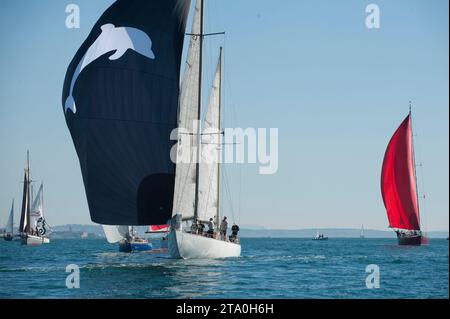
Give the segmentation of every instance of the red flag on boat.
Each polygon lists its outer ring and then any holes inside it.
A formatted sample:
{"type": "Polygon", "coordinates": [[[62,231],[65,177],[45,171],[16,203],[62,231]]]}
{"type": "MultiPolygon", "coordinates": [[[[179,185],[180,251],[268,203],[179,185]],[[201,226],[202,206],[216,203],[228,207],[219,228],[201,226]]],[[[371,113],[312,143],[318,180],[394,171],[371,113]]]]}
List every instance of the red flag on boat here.
{"type": "Polygon", "coordinates": [[[418,200],[417,196],[415,168],[412,138],[411,117],[409,114],[399,127],[391,139],[387,148],[384,158],[381,177],[381,188],[384,204],[386,208],[389,221],[390,227],[395,228],[409,230],[420,230],[420,226],[418,200]]]}
{"type": "Polygon", "coordinates": [[[163,225],[150,225],[148,230],[147,233],[151,233],[168,232],[169,230],[169,225],[165,224],[163,225]]]}

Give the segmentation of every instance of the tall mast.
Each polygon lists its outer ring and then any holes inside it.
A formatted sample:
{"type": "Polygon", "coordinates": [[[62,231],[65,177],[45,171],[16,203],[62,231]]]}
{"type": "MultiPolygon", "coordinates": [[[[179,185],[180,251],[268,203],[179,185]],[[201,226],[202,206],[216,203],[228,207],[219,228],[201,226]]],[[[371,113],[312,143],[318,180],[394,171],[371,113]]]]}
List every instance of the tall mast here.
{"type": "Polygon", "coordinates": [[[14,226],[14,197],[12,200],[11,218],[12,232],[13,234],[14,226]]]}
{"type": "Polygon", "coordinates": [[[27,199],[26,213],[27,227],[27,234],[30,230],[30,224],[31,218],[30,219],[31,207],[30,199],[31,201],[30,192],[30,186],[31,182],[30,171],[29,154],[29,150],[27,150],[27,177],[26,181],[27,185],[27,199]]]}
{"type": "Polygon", "coordinates": [[[200,0],[200,33],[198,36],[200,40],[199,51],[199,61],[200,59],[199,68],[199,75],[198,98],[198,102],[197,135],[197,145],[196,168],[196,174],[195,195],[194,218],[196,221],[198,217],[198,203],[199,195],[198,197],[199,189],[199,168],[201,140],[200,129],[201,114],[202,86],[202,66],[203,44],[203,36],[204,38],[203,28],[204,20],[203,22],[204,14],[204,0],[200,0]]]}
{"type": "MultiPolygon", "coordinates": [[[[416,164],[414,148],[414,138],[412,120],[412,103],[413,102],[409,101],[409,112],[411,127],[411,132],[412,150],[412,154],[414,169],[414,175],[416,192],[417,206],[419,218],[420,218],[420,208],[418,192],[418,186],[417,179],[416,164]]],[[[419,225],[420,227],[420,223],[419,221],[419,225]]]]}
{"type": "Polygon", "coordinates": [[[41,183],[42,188],[41,197],[40,201],[41,199],[41,210],[42,208],[41,214],[43,218],[44,216],[44,195],[43,184],[43,180],[41,183]]]}
{"type": "Polygon", "coordinates": [[[222,129],[221,122],[222,94],[221,96],[222,90],[222,52],[224,48],[220,47],[219,64],[219,92],[218,121],[218,134],[219,132],[218,139],[219,143],[218,148],[218,155],[217,172],[218,176],[217,181],[217,205],[216,220],[216,224],[219,225],[220,221],[220,202],[221,204],[220,198],[221,172],[220,168],[221,158],[222,153],[221,152],[221,141],[222,129]]]}

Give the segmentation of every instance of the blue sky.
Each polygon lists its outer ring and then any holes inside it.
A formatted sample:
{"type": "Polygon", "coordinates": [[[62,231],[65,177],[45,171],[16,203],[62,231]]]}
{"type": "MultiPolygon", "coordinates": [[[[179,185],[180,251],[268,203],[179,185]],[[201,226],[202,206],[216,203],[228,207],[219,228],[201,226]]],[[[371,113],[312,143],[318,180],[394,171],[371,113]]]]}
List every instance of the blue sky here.
{"type": "MultiPolygon", "coordinates": [[[[208,0],[206,4],[206,31],[226,31],[226,36],[206,40],[205,82],[210,84],[219,46],[225,45],[225,125],[229,127],[274,127],[279,129],[279,169],[276,175],[258,175],[258,165],[229,166],[230,185],[235,217],[241,224],[261,225],[274,228],[359,227],[386,229],[387,220],[380,193],[379,180],[384,151],[391,135],[407,114],[409,99],[414,103],[414,125],[418,161],[424,165],[418,169],[420,190],[426,192],[427,200],[421,203],[423,218],[428,230],[447,230],[449,222],[449,103],[448,0],[419,1],[374,1],[381,9],[381,29],[366,29],[365,22],[367,1],[284,0],[280,3],[266,0],[208,0]]],[[[112,0],[46,1],[2,0],[0,6],[0,35],[3,45],[0,54],[0,225],[6,223],[11,198],[16,197],[16,221],[19,216],[23,170],[27,148],[30,149],[32,170],[35,179],[44,179],[46,213],[49,224],[90,223],[89,215],[77,157],[61,110],[61,95],[63,80],[69,62],[99,16],[111,4],[112,0]],[[69,2],[79,5],[81,12],[81,29],[67,29],[65,7],[69,2]]],[[[227,203],[224,212],[231,217],[231,211],[227,203]]]]}

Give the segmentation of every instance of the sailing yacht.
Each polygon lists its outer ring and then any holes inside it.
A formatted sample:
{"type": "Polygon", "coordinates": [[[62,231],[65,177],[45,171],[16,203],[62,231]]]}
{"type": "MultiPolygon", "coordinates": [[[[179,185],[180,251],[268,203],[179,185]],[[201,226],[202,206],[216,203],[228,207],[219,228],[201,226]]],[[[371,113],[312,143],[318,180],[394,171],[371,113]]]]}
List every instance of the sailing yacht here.
{"type": "Polygon", "coordinates": [[[210,98],[202,133],[201,129],[202,63],[204,34],[203,29],[203,22],[204,0],[198,0],[196,4],[186,67],[181,89],[179,114],[178,149],[185,150],[183,143],[189,142],[189,159],[196,158],[195,165],[190,162],[185,164],[177,158],[173,210],[171,222],[171,228],[168,239],[169,254],[173,258],[215,258],[238,257],[242,251],[239,241],[230,241],[226,238],[218,239],[216,231],[209,236],[197,233],[196,225],[209,223],[211,221],[218,227],[221,219],[220,205],[221,189],[220,173],[221,151],[222,142],[221,111],[222,65],[222,48],[221,48],[211,91],[210,98]]]}
{"type": "Polygon", "coordinates": [[[162,225],[150,225],[148,229],[145,233],[155,237],[159,239],[159,248],[162,252],[168,249],[168,235],[170,231],[170,225],[166,224],[162,225]]]}
{"type": "Polygon", "coordinates": [[[133,226],[116,226],[102,225],[106,238],[109,243],[119,243],[119,252],[130,252],[147,251],[152,250],[152,244],[146,239],[142,238],[138,236],[136,231],[133,226]]]}
{"type": "Polygon", "coordinates": [[[422,245],[423,236],[420,225],[419,202],[418,197],[413,140],[411,106],[409,113],[393,135],[386,150],[382,167],[381,180],[381,191],[389,222],[389,227],[394,230],[397,236],[399,245],[422,245]]]}
{"type": "Polygon", "coordinates": [[[43,211],[43,183],[41,183],[37,196],[36,196],[33,201],[31,189],[31,182],[29,159],[29,153],[27,150],[27,164],[24,175],[23,188],[23,195],[21,215],[19,230],[21,234],[21,242],[25,245],[35,245],[46,244],[50,242],[50,238],[46,237],[49,228],[44,218],[43,211]]]}
{"type": "Polygon", "coordinates": [[[5,241],[12,241],[13,237],[13,233],[14,217],[14,199],[13,199],[7,223],[5,229],[5,233],[4,237],[3,237],[5,241]]]}
{"type": "Polygon", "coordinates": [[[172,258],[215,258],[239,256],[241,249],[237,239],[234,243],[193,234],[182,224],[213,220],[217,225],[220,219],[219,203],[220,195],[220,167],[218,161],[199,164],[200,150],[192,152],[197,164],[178,163],[180,140],[186,138],[191,140],[193,148],[204,143],[217,155],[220,144],[220,119],[221,59],[219,61],[206,120],[204,126],[219,133],[199,134],[200,128],[194,127],[193,120],[200,120],[203,37],[203,0],[197,3],[186,69],[180,91],[180,70],[187,18],[190,10],[190,0],[116,0],[100,17],[68,66],[62,94],[62,110],[79,159],[91,220],[95,223],[117,227],[160,225],[171,223],[168,244],[172,258]],[[185,135],[179,134],[182,127],[189,132],[185,135]]]}
{"type": "Polygon", "coordinates": [[[361,226],[360,238],[363,239],[365,238],[364,231],[364,225],[361,226]]]}

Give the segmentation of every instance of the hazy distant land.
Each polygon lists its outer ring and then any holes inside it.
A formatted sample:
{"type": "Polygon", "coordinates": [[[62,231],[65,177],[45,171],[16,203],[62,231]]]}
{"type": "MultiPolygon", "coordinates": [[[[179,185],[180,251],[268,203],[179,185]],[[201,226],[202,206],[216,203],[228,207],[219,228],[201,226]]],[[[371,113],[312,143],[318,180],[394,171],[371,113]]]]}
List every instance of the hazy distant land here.
{"type": "MultiPolygon", "coordinates": [[[[359,238],[361,233],[361,229],[353,228],[317,228],[284,230],[272,229],[267,229],[261,226],[242,225],[241,227],[240,236],[244,238],[311,238],[318,232],[322,233],[330,238],[359,238]]],[[[86,232],[88,236],[87,239],[98,238],[103,238],[104,236],[102,228],[100,225],[86,225],[73,224],[69,225],[52,226],[53,233],[50,237],[57,238],[80,238],[82,234],[86,232]]],[[[381,230],[365,229],[364,234],[365,238],[394,238],[395,236],[394,232],[387,230],[385,231],[381,230]]],[[[449,231],[432,231],[427,233],[430,238],[444,238],[448,237],[449,231]]],[[[137,232],[143,235],[147,227],[143,226],[137,227],[137,232]]]]}

